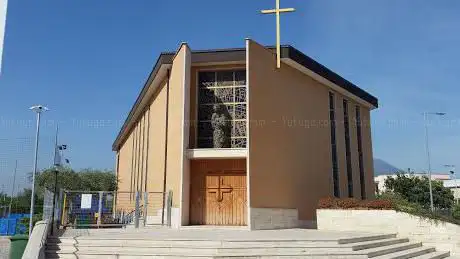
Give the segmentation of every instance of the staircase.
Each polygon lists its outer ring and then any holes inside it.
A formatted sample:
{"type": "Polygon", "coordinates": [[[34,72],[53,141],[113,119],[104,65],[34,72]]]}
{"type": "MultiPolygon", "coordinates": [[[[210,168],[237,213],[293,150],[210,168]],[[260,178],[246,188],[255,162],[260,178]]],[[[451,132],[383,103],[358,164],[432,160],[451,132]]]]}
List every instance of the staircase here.
{"type": "Polygon", "coordinates": [[[80,258],[84,259],[101,258],[163,258],[167,259],[180,258],[251,258],[316,258],[320,259],[331,258],[349,259],[353,258],[398,259],[412,258],[419,259],[428,259],[449,258],[449,252],[440,252],[430,247],[424,247],[420,242],[412,242],[406,238],[399,238],[394,234],[374,235],[376,234],[321,233],[316,230],[297,230],[290,235],[288,229],[279,236],[276,231],[246,231],[225,235],[222,231],[213,234],[212,230],[203,231],[200,235],[200,230],[193,230],[193,235],[188,234],[180,235],[178,230],[172,235],[159,231],[132,231],[123,233],[100,235],[49,237],[47,243],[46,258],[80,258]],[[307,231],[307,235],[301,235],[299,231],[307,231]]]}

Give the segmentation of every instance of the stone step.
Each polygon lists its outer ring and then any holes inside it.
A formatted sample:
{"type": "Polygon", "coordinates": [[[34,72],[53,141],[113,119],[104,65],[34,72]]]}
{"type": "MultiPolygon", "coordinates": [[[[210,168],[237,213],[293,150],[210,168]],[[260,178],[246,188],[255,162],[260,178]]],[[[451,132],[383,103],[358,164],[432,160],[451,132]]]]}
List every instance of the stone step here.
{"type": "Polygon", "coordinates": [[[407,242],[405,243],[397,244],[380,247],[373,248],[360,250],[361,251],[358,252],[367,254],[370,258],[388,254],[406,250],[414,248],[421,247],[422,246],[421,242],[407,242]]]}
{"type": "Polygon", "coordinates": [[[218,240],[214,241],[210,240],[145,240],[147,239],[137,240],[130,239],[122,240],[116,239],[101,240],[81,239],[77,240],[71,239],[65,239],[57,240],[48,240],[47,245],[66,246],[71,246],[75,245],[80,246],[112,246],[135,247],[187,247],[194,248],[192,247],[205,248],[226,248],[249,247],[318,247],[351,247],[355,244],[360,244],[358,243],[340,245],[335,242],[331,242],[294,240],[262,240],[258,241],[228,240],[218,240]]]}
{"type": "Polygon", "coordinates": [[[372,258],[377,259],[404,259],[416,257],[416,256],[420,256],[431,253],[435,251],[435,249],[431,247],[416,247],[409,249],[395,252],[375,257],[372,258]]]}
{"type": "Polygon", "coordinates": [[[311,245],[309,244],[305,245],[301,244],[288,244],[254,244],[250,245],[240,244],[233,244],[221,246],[204,246],[200,247],[182,246],[148,246],[134,245],[124,246],[122,245],[116,246],[93,244],[89,245],[75,244],[76,245],[58,244],[48,244],[46,249],[53,250],[60,250],[64,251],[70,250],[97,249],[126,248],[139,248],[146,249],[169,250],[175,250],[194,249],[201,250],[205,249],[210,250],[219,250],[242,249],[287,249],[291,248],[296,249],[312,249],[319,250],[330,249],[336,251],[340,251],[349,252],[353,251],[351,247],[336,245],[329,245],[325,244],[320,246],[311,245]]]}
{"type": "Polygon", "coordinates": [[[426,254],[414,257],[412,258],[415,259],[437,259],[448,258],[452,258],[448,256],[450,256],[450,252],[446,252],[436,251],[437,252],[433,252],[426,254]]]}
{"type": "Polygon", "coordinates": [[[150,248],[158,247],[162,248],[166,247],[185,248],[262,248],[278,248],[282,247],[287,248],[292,247],[315,248],[349,248],[349,251],[356,251],[366,249],[373,248],[395,244],[408,242],[408,238],[392,238],[386,239],[345,244],[339,244],[332,242],[291,241],[282,240],[266,241],[196,241],[160,240],[94,240],[82,239],[77,241],[73,239],[65,239],[61,240],[55,239],[47,242],[47,246],[51,249],[63,248],[67,246],[84,247],[152,247],[150,248]]]}
{"type": "Polygon", "coordinates": [[[409,238],[388,238],[390,239],[385,239],[369,241],[362,242],[356,243],[351,243],[352,249],[353,251],[357,251],[367,249],[385,246],[409,242],[409,238]]]}
{"type": "Polygon", "coordinates": [[[77,247],[68,246],[59,248],[47,247],[47,253],[66,254],[107,254],[108,250],[111,254],[128,255],[157,255],[198,256],[274,256],[287,255],[297,256],[304,255],[348,255],[355,254],[348,248],[291,248],[255,248],[251,247],[239,248],[186,248],[164,247],[149,248],[141,247],[93,247],[83,246],[77,247]]]}
{"type": "Polygon", "coordinates": [[[287,242],[303,242],[313,244],[322,244],[326,243],[331,244],[339,244],[344,245],[379,240],[396,238],[396,234],[369,234],[369,235],[357,237],[343,238],[332,240],[328,240],[296,239],[257,238],[247,239],[242,238],[238,239],[226,239],[222,240],[208,239],[147,239],[144,237],[138,237],[120,238],[116,235],[110,237],[84,236],[76,238],[70,237],[49,237],[47,241],[49,243],[68,243],[72,244],[77,243],[91,243],[103,241],[106,242],[114,242],[114,243],[122,241],[131,242],[146,242],[158,244],[170,244],[175,243],[195,245],[205,245],[211,242],[287,242]]]}
{"type": "Polygon", "coordinates": [[[369,235],[358,237],[342,238],[338,239],[338,243],[341,244],[345,244],[362,242],[378,240],[384,239],[395,238],[397,237],[397,234],[369,234],[369,235]]]}
{"type": "Polygon", "coordinates": [[[347,259],[367,259],[367,256],[346,255],[342,256],[335,257],[331,257],[328,255],[299,256],[209,256],[205,257],[185,256],[173,256],[175,255],[167,256],[155,256],[149,255],[143,256],[121,255],[91,255],[57,254],[47,254],[46,258],[55,259],[59,258],[66,259],[183,259],[187,258],[200,259],[292,259],[330,259],[334,258],[347,259]]]}

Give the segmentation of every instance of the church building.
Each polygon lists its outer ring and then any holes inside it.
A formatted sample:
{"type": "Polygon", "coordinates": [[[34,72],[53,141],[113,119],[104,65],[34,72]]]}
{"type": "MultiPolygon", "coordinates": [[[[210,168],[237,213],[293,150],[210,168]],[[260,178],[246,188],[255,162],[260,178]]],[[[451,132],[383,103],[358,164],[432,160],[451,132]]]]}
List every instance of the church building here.
{"type": "Polygon", "coordinates": [[[194,225],[211,225],[244,226],[250,229],[265,229],[303,227],[315,227],[315,212],[319,198],[330,197],[372,199],[374,195],[373,162],[370,122],[370,112],[378,106],[378,99],[288,44],[281,46],[281,67],[277,69],[275,48],[265,47],[250,39],[246,39],[244,48],[208,50],[193,50],[184,42],[177,51],[161,53],[112,146],[116,154],[118,192],[172,192],[171,225],[175,227],[194,225]]]}

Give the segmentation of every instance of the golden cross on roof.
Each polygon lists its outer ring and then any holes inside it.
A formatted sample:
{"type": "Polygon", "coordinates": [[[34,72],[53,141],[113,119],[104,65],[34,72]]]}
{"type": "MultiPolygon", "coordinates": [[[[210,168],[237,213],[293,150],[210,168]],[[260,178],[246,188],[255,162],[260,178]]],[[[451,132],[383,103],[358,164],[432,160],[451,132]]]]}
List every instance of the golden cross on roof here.
{"type": "Polygon", "coordinates": [[[292,12],[296,10],[293,8],[286,8],[280,9],[280,0],[276,0],[276,7],[275,9],[267,10],[262,10],[261,13],[264,14],[271,14],[275,13],[276,15],[276,34],[277,38],[276,41],[277,61],[277,68],[280,68],[281,63],[280,58],[281,53],[280,40],[280,13],[288,12],[292,12]]]}

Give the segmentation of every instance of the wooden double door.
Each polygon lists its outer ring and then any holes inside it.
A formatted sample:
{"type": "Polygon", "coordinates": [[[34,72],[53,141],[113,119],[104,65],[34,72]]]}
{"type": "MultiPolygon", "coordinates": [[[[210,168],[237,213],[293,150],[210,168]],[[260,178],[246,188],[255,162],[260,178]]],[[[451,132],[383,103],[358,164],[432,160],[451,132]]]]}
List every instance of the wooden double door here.
{"type": "Polygon", "coordinates": [[[220,171],[212,171],[208,172],[204,171],[192,172],[190,209],[190,223],[193,225],[231,225],[238,226],[247,224],[247,198],[246,171],[224,170],[220,171]]]}

